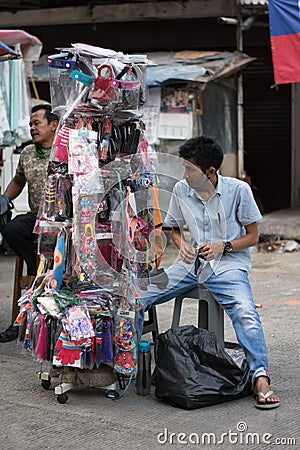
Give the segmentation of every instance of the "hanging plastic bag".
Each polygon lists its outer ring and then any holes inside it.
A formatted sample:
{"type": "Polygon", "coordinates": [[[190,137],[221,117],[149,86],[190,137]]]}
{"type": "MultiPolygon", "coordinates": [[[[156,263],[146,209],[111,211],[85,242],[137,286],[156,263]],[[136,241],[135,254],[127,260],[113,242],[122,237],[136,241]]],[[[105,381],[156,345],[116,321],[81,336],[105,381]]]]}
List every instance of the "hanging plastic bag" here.
{"type": "Polygon", "coordinates": [[[2,232],[6,224],[11,220],[12,214],[11,209],[15,208],[14,207],[13,203],[4,195],[0,195],[0,233],[2,232]]]}
{"type": "Polygon", "coordinates": [[[94,85],[93,90],[90,95],[92,99],[109,110],[119,109],[124,110],[136,110],[141,102],[142,92],[141,86],[142,82],[143,74],[139,66],[131,63],[123,64],[122,62],[115,59],[106,59],[98,68],[98,73],[94,85]]]}
{"type": "Polygon", "coordinates": [[[54,55],[49,55],[48,59],[48,63],[50,86],[50,91],[52,110],[56,112],[61,113],[71,106],[73,111],[79,100],[84,100],[84,97],[88,92],[95,74],[91,65],[83,57],[67,52],[62,52],[54,55]]]}
{"type": "Polygon", "coordinates": [[[155,351],[156,367],[153,378],[156,387],[155,392],[156,397],[184,409],[193,409],[215,404],[243,397],[251,394],[251,386],[249,374],[249,368],[245,360],[240,368],[218,342],[214,333],[188,325],[187,326],[177,327],[159,335],[155,351]]]}

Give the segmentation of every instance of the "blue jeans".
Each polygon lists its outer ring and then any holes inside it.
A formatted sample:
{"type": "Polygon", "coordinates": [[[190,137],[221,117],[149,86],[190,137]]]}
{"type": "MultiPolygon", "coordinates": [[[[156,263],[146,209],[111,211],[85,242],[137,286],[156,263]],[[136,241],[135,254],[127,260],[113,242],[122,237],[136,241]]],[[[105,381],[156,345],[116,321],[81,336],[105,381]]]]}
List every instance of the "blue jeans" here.
{"type": "MultiPolygon", "coordinates": [[[[254,303],[247,272],[243,270],[237,270],[235,269],[226,271],[218,275],[212,273],[206,280],[204,284],[211,292],[230,318],[236,334],[237,339],[245,354],[250,370],[253,385],[257,376],[265,376],[269,377],[267,353],[261,322],[254,303]]],[[[137,313],[137,329],[139,338],[143,330],[144,311],[154,304],[162,304],[187,291],[197,286],[199,277],[194,275],[192,266],[179,261],[166,269],[169,279],[168,287],[164,290],[160,290],[155,284],[150,284],[147,291],[143,291],[139,290],[140,298],[143,308],[137,313]]]]}

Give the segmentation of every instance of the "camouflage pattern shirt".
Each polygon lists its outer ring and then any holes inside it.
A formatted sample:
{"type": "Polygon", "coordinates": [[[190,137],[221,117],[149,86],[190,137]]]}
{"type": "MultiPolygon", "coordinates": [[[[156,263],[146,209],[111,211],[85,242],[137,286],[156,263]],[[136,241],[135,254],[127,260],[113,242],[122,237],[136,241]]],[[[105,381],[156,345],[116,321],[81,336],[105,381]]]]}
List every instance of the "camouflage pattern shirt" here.
{"type": "MultiPolygon", "coordinates": [[[[28,201],[31,212],[37,217],[41,201],[43,198],[44,188],[49,161],[49,156],[42,158],[37,155],[34,144],[28,145],[22,150],[16,170],[16,174],[25,180],[28,185],[28,201]]],[[[49,152],[49,149],[42,149],[43,152],[49,152]]]]}

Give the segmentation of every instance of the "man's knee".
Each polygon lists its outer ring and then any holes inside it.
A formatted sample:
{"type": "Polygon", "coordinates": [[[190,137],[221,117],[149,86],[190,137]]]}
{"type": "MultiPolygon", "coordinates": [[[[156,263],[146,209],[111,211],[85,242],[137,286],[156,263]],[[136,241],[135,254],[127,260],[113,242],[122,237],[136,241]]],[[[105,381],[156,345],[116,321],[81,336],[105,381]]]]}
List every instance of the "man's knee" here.
{"type": "Polygon", "coordinates": [[[31,217],[27,215],[18,215],[13,219],[9,222],[8,222],[3,231],[3,235],[7,242],[11,242],[14,244],[17,240],[17,242],[32,241],[36,239],[37,235],[33,234],[34,224],[35,226],[35,220],[33,215],[31,219],[31,217]]]}
{"type": "Polygon", "coordinates": [[[4,238],[8,243],[9,245],[15,238],[15,230],[14,221],[12,220],[6,224],[3,230],[2,234],[4,238]]]}

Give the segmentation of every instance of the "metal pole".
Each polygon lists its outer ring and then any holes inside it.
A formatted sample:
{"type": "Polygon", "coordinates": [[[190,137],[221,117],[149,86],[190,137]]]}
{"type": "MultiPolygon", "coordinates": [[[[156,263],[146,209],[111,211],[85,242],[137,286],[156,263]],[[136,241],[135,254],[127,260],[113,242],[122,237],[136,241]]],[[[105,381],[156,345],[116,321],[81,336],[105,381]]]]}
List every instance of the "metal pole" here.
{"type": "MultiPolygon", "coordinates": [[[[240,71],[237,78],[237,177],[241,179],[244,177],[244,137],[243,114],[243,79],[242,74],[240,71]]],[[[239,0],[237,0],[237,16],[236,39],[237,51],[243,52],[243,33],[241,28],[242,22],[239,0]]]]}

